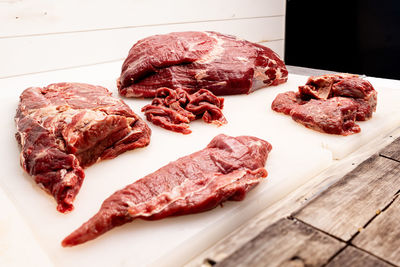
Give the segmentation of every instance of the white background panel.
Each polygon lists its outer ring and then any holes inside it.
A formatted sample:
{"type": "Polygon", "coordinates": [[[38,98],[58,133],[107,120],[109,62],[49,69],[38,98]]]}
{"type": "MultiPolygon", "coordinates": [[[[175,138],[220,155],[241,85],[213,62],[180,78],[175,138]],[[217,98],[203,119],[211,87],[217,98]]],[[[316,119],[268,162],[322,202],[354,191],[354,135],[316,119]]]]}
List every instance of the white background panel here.
{"type": "MultiPolygon", "coordinates": [[[[121,59],[126,57],[131,46],[138,40],[151,35],[166,33],[177,31],[187,31],[192,30],[196,31],[209,30],[235,35],[241,38],[256,42],[262,42],[267,45],[269,41],[281,41],[284,37],[284,17],[255,18],[230,21],[217,21],[198,23],[191,23],[131,28],[126,28],[85,32],[66,33],[46,35],[22,37],[0,39],[0,57],[4,63],[0,65],[0,78],[10,76],[29,73],[33,73],[68,67],[79,66],[121,59]]],[[[281,53],[283,53],[283,43],[278,43],[274,42],[273,46],[281,53]]]]}
{"type": "Polygon", "coordinates": [[[163,1],[155,0],[117,0],[113,1],[99,0],[60,0],[56,1],[50,0],[7,0],[0,2],[0,37],[79,31],[84,31],[115,28],[170,24],[179,24],[191,22],[200,22],[274,16],[283,16],[285,12],[285,1],[281,0],[170,0],[163,1]]]}

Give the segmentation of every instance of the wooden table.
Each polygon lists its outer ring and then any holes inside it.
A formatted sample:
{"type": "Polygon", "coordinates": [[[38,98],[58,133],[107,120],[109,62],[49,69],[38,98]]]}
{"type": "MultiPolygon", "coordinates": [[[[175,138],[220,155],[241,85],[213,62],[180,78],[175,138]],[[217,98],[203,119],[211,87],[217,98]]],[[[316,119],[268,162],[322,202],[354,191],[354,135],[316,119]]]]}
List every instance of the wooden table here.
{"type": "MultiPolygon", "coordinates": [[[[230,235],[196,257],[186,266],[349,266],[400,266],[400,191],[400,132],[399,128],[383,140],[377,140],[360,149],[342,161],[338,162],[308,183],[248,222],[230,235]]],[[[306,75],[316,75],[329,72],[289,66],[289,72],[306,75]]]]}

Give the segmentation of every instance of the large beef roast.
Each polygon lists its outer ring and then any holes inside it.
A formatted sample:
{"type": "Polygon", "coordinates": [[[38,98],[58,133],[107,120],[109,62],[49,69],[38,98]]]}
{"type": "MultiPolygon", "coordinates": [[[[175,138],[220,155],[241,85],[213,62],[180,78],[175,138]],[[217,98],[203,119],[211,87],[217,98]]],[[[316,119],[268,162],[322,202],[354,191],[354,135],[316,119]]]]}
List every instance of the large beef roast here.
{"type": "Polygon", "coordinates": [[[130,50],[128,56],[123,64],[121,75],[117,82],[120,94],[127,97],[154,97],[157,89],[161,87],[175,88],[183,88],[191,94],[200,89],[206,89],[217,95],[247,94],[262,87],[281,84],[287,81],[288,72],[285,65],[278,55],[267,47],[231,36],[213,32],[176,32],[168,34],[151,36],[137,42],[130,50]]]}
{"type": "Polygon", "coordinates": [[[264,168],[265,163],[272,146],[267,142],[258,138],[249,136],[232,137],[221,134],[215,137],[206,148],[170,163],[154,172],[116,192],[104,201],[98,213],[62,241],[62,246],[74,246],[93,239],[117,226],[130,222],[137,218],[148,220],[156,220],[171,216],[181,215],[201,212],[214,208],[227,199],[237,201],[244,199],[246,193],[260,182],[262,178],[267,177],[267,172],[264,168]]]}
{"type": "Polygon", "coordinates": [[[83,167],[84,168],[102,159],[111,159],[128,150],[149,145],[151,131],[144,121],[137,116],[122,100],[112,97],[110,92],[103,87],[77,83],[57,83],[43,88],[35,87],[28,88],[20,95],[20,101],[15,118],[17,129],[16,138],[21,147],[20,162],[25,171],[33,177],[35,181],[55,198],[58,204],[57,209],[62,213],[73,209],[72,203],[80,188],[84,177],[83,167]]]}

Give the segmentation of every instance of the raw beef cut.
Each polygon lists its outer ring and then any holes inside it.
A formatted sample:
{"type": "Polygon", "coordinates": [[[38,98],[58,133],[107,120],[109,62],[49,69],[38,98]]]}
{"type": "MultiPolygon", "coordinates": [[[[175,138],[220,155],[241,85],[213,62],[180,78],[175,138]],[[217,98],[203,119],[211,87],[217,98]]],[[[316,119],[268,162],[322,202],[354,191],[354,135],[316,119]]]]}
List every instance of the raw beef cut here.
{"type": "Polygon", "coordinates": [[[148,220],[156,220],[172,216],[196,213],[208,210],[217,206],[225,200],[231,200],[238,201],[244,199],[246,193],[268,175],[264,167],[267,158],[272,146],[264,140],[249,136],[232,137],[221,134],[215,137],[206,148],[170,163],[154,172],[116,192],[104,201],[98,213],[62,241],[62,246],[74,246],[93,239],[117,226],[130,222],[137,218],[148,220]]]}
{"type": "Polygon", "coordinates": [[[305,86],[299,86],[299,90],[300,94],[303,99],[311,98],[320,99],[326,99],[339,96],[353,99],[356,103],[355,104],[359,107],[357,111],[357,120],[362,121],[370,119],[376,110],[377,100],[377,93],[369,81],[363,79],[356,75],[341,73],[343,74],[333,74],[318,76],[314,76],[310,77],[305,86]]]}
{"type": "Polygon", "coordinates": [[[355,124],[357,107],[351,99],[340,97],[334,97],[327,100],[317,100],[313,99],[302,105],[298,105],[292,109],[290,114],[295,121],[300,123],[311,129],[331,134],[346,135],[360,132],[360,127],[355,124]]]}
{"type": "Polygon", "coordinates": [[[56,83],[43,88],[33,87],[24,90],[20,97],[20,101],[15,118],[17,128],[16,139],[21,147],[20,162],[24,170],[34,178],[35,182],[54,197],[58,204],[57,209],[61,212],[66,212],[73,209],[73,201],[81,186],[84,176],[83,168],[89,166],[102,159],[111,159],[126,151],[145,146],[149,144],[151,131],[144,121],[137,116],[122,100],[112,97],[110,92],[105,88],[81,83],[56,83]]]}
{"type": "Polygon", "coordinates": [[[376,110],[377,100],[377,93],[369,82],[356,75],[346,74],[328,74],[330,75],[314,76],[310,77],[305,86],[299,86],[298,92],[291,91],[278,94],[270,107],[275,111],[290,115],[293,119],[309,128],[322,132],[331,134],[348,135],[360,132],[360,128],[354,121],[362,121],[370,119],[376,110]]]}
{"type": "Polygon", "coordinates": [[[185,90],[179,88],[175,90],[168,88],[159,88],[156,92],[156,97],[151,104],[147,105],[142,108],[142,112],[144,112],[147,119],[157,125],[169,130],[186,134],[190,134],[189,122],[199,118],[202,118],[205,122],[220,125],[227,123],[227,122],[221,110],[223,107],[224,99],[216,96],[206,89],[202,89],[192,94],[187,93],[185,90]]]}
{"type": "Polygon", "coordinates": [[[290,115],[291,110],[300,105],[307,103],[307,101],[302,100],[299,92],[298,92],[289,91],[284,93],[278,94],[278,95],[275,99],[272,104],[272,109],[275,111],[286,114],[286,115],[290,115]]]}
{"type": "Polygon", "coordinates": [[[117,82],[120,94],[127,97],[155,97],[157,89],[161,87],[175,88],[183,88],[192,94],[200,89],[206,89],[217,95],[247,94],[259,88],[283,83],[287,81],[288,72],[284,63],[277,54],[267,47],[231,36],[213,32],[175,32],[167,34],[151,36],[138,41],[130,50],[128,56],[123,64],[121,74],[117,82]]]}

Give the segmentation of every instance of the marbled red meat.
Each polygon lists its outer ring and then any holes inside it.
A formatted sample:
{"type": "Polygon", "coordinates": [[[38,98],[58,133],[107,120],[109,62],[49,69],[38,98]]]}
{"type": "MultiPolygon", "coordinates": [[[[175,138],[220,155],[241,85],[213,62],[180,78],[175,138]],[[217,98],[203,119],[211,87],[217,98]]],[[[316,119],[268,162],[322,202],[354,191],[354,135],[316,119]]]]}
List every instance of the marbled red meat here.
{"type": "Polygon", "coordinates": [[[331,134],[346,135],[352,134],[360,132],[360,127],[355,124],[357,107],[351,99],[340,97],[335,97],[325,100],[317,100],[313,99],[302,105],[298,105],[291,110],[290,114],[293,120],[302,124],[308,128],[318,131],[331,134]]]}
{"type": "Polygon", "coordinates": [[[247,94],[262,87],[281,84],[287,81],[288,72],[284,63],[277,54],[267,47],[244,40],[239,39],[233,36],[221,34],[216,32],[177,32],[168,34],[151,36],[138,41],[130,50],[128,56],[123,64],[121,74],[117,82],[120,94],[127,97],[154,97],[157,89],[161,87],[175,88],[182,88],[192,94],[200,89],[206,89],[217,95],[247,94]]]}
{"type": "Polygon", "coordinates": [[[148,120],[157,125],[169,130],[186,134],[192,133],[189,127],[189,122],[201,118],[206,122],[221,125],[227,123],[222,111],[224,99],[216,96],[206,89],[202,89],[192,94],[187,93],[185,90],[179,88],[175,90],[168,88],[159,88],[156,93],[156,97],[151,104],[144,106],[142,110],[148,120]]]}
{"type": "Polygon", "coordinates": [[[277,95],[277,96],[273,102],[272,107],[272,109],[278,112],[283,113],[287,115],[290,115],[291,110],[298,106],[299,105],[305,104],[307,101],[302,100],[299,92],[287,91],[289,92],[282,93],[277,95]]]}
{"type": "Polygon", "coordinates": [[[362,121],[370,119],[376,110],[377,100],[377,93],[369,82],[356,75],[346,74],[328,74],[330,75],[314,76],[310,77],[305,85],[298,88],[298,92],[289,91],[284,93],[278,94],[270,107],[275,111],[280,112],[291,116],[296,121],[312,129],[332,134],[347,135],[360,132],[360,128],[354,121],[362,121]]]}
{"type": "Polygon", "coordinates": [[[369,81],[363,79],[356,75],[341,73],[343,74],[333,74],[318,76],[314,76],[310,77],[305,86],[299,86],[299,91],[301,99],[307,99],[311,98],[316,99],[327,99],[333,97],[346,97],[355,100],[355,104],[359,107],[357,111],[357,120],[361,121],[369,119],[376,110],[377,100],[377,93],[369,81]]]}
{"type": "Polygon", "coordinates": [[[58,204],[57,209],[61,212],[66,212],[73,209],[73,201],[81,186],[84,176],[83,168],[89,166],[102,159],[111,159],[128,150],[146,146],[150,140],[150,130],[144,121],[137,116],[122,100],[112,97],[110,92],[105,88],[81,83],[57,83],[43,88],[33,87],[24,90],[20,97],[20,101],[15,118],[17,128],[16,139],[21,147],[20,162],[25,171],[33,177],[36,182],[55,198],[58,204]]]}
{"type": "Polygon", "coordinates": [[[267,172],[264,167],[267,158],[272,146],[264,140],[249,136],[232,137],[221,134],[215,137],[206,148],[170,163],[154,172],[116,192],[104,201],[98,213],[62,241],[62,246],[74,246],[93,239],[117,226],[130,222],[137,218],[148,220],[156,220],[172,216],[196,213],[208,210],[217,206],[225,200],[231,200],[238,201],[243,199],[248,191],[258,184],[261,180],[267,176],[267,172]]]}

